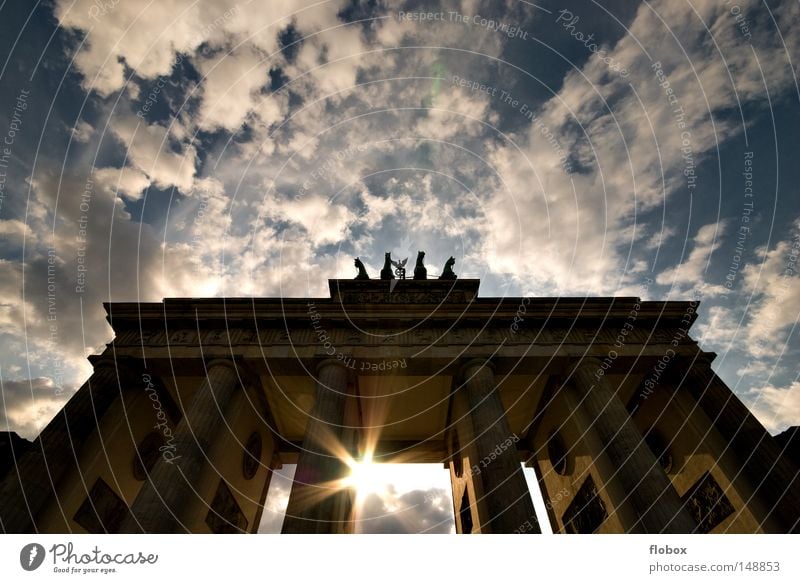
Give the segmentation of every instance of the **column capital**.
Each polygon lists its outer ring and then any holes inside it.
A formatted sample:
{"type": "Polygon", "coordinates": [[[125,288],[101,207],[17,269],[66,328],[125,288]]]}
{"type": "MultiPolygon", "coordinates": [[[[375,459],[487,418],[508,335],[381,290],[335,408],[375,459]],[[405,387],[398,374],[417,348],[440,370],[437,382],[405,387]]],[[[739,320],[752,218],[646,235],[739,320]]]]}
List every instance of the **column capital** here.
{"type": "Polygon", "coordinates": [[[115,357],[112,355],[103,355],[89,359],[93,367],[93,373],[111,370],[123,377],[132,377],[142,371],[142,361],[128,357],[115,357]]]}
{"type": "Polygon", "coordinates": [[[117,359],[109,356],[102,356],[93,359],[89,359],[94,369],[103,368],[115,368],[119,366],[124,366],[124,365],[121,359],[117,359]]]}
{"type": "Polygon", "coordinates": [[[474,373],[470,374],[471,370],[476,368],[480,369],[485,368],[494,375],[495,369],[495,365],[485,358],[472,358],[467,360],[460,365],[458,369],[457,377],[463,381],[467,381],[474,373]]]}
{"type": "Polygon", "coordinates": [[[216,392],[221,381],[225,384],[230,383],[242,389],[247,385],[249,380],[246,371],[238,367],[236,362],[231,359],[223,358],[218,358],[204,363],[204,367],[203,380],[208,383],[212,394],[216,392]]]}
{"type": "Polygon", "coordinates": [[[599,366],[604,363],[600,359],[595,356],[583,356],[572,368],[572,370],[575,371],[581,368],[587,367],[592,367],[599,366]]]}
{"type": "Polygon", "coordinates": [[[316,367],[316,371],[318,375],[326,367],[332,366],[341,368],[347,371],[347,368],[342,360],[333,358],[326,358],[318,363],[316,367]]]}
{"type": "Polygon", "coordinates": [[[217,367],[225,367],[231,369],[234,373],[238,372],[237,364],[231,359],[223,358],[215,358],[205,363],[205,368],[207,371],[217,367]]]}
{"type": "Polygon", "coordinates": [[[567,377],[572,376],[579,371],[583,371],[585,369],[590,369],[593,371],[602,368],[602,362],[599,358],[591,356],[592,357],[584,357],[568,368],[569,372],[567,377]]]}

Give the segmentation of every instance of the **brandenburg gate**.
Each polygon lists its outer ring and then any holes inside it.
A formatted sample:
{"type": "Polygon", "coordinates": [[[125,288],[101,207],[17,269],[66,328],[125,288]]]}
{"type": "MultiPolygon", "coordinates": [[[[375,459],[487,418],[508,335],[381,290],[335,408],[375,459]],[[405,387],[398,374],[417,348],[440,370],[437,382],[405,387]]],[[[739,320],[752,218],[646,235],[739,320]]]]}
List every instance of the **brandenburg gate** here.
{"type": "Polygon", "coordinates": [[[415,279],[398,279],[384,268],[379,279],[369,279],[360,261],[356,280],[329,279],[329,298],[174,298],[155,303],[110,303],[105,306],[115,337],[100,355],[89,357],[95,372],[5,474],[0,491],[0,522],[3,532],[62,532],[245,533],[258,530],[272,473],[284,464],[297,464],[283,533],[352,533],[354,492],[347,486],[348,464],[369,454],[378,463],[438,463],[449,469],[457,533],[538,533],[543,520],[559,533],[797,532],[800,497],[798,470],[757,420],[711,369],[714,354],[703,351],[688,333],[698,303],[686,301],[643,301],[634,297],[479,297],[479,279],[457,279],[450,266],[438,280],[415,268],[415,279]],[[522,466],[534,469],[548,515],[536,516],[522,466]]]}

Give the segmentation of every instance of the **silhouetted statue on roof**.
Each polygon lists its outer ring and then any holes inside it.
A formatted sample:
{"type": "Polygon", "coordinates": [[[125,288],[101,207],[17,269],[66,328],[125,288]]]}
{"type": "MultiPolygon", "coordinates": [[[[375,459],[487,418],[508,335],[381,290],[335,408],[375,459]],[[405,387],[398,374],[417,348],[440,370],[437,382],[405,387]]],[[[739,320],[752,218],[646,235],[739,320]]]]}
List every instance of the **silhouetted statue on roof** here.
{"type": "Polygon", "coordinates": [[[359,280],[369,280],[369,276],[362,261],[357,257],[354,262],[355,266],[359,271],[354,279],[359,280]]]}
{"type": "Polygon", "coordinates": [[[406,271],[405,266],[409,258],[402,259],[404,260],[396,261],[392,260],[391,262],[395,269],[394,274],[400,279],[404,280],[406,277],[406,271]]]}
{"type": "Polygon", "coordinates": [[[439,279],[444,280],[453,280],[458,279],[456,275],[453,271],[453,267],[455,263],[455,258],[451,256],[446,262],[442,273],[439,277],[439,279]]]}
{"type": "Polygon", "coordinates": [[[414,280],[427,280],[427,270],[424,265],[423,260],[424,262],[425,252],[423,251],[419,251],[417,256],[416,265],[414,271],[414,280]]]}
{"type": "Polygon", "coordinates": [[[394,276],[392,268],[391,253],[386,251],[384,265],[380,273],[380,280],[389,280],[394,279],[394,276]]]}

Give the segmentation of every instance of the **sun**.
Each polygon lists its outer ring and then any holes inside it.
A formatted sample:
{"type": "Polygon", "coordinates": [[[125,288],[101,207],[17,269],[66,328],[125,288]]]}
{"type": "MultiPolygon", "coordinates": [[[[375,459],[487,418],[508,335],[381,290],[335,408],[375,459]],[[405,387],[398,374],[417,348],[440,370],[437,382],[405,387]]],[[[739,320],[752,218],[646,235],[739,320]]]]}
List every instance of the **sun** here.
{"type": "Polygon", "coordinates": [[[345,481],[346,486],[355,489],[358,497],[362,498],[370,494],[380,494],[386,489],[386,477],[381,470],[381,464],[373,463],[371,456],[368,455],[360,460],[354,460],[348,464],[350,468],[350,474],[345,481]]]}

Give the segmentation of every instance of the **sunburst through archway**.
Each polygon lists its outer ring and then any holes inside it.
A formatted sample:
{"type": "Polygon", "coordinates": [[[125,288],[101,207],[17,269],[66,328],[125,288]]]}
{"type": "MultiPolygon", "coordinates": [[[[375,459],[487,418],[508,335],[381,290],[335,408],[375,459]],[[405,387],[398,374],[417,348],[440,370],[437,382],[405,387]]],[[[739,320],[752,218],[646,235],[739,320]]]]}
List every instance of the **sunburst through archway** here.
{"type": "Polygon", "coordinates": [[[343,486],[354,489],[356,493],[356,499],[363,498],[371,494],[381,494],[386,488],[387,478],[384,466],[389,464],[379,464],[374,462],[371,453],[365,456],[360,460],[353,460],[348,462],[350,474],[343,480],[343,486]]]}
{"type": "Polygon", "coordinates": [[[342,487],[352,488],[354,492],[353,505],[353,532],[358,533],[406,532],[411,533],[436,532],[441,533],[454,532],[454,523],[449,485],[449,474],[440,464],[424,463],[377,463],[371,454],[366,454],[359,459],[348,460],[349,475],[342,480],[342,487]]]}

